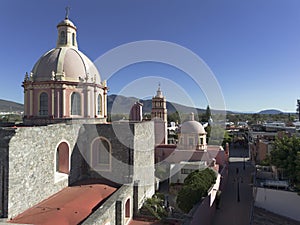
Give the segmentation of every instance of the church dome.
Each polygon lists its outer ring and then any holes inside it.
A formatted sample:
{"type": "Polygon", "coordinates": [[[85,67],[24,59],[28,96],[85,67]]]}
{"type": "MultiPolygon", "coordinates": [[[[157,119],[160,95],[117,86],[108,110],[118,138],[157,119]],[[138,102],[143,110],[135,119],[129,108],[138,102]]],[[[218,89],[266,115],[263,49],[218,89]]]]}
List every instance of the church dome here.
{"type": "Polygon", "coordinates": [[[98,84],[101,82],[99,73],[97,69],[93,63],[88,57],[78,50],[77,39],[77,29],[73,22],[68,18],[68,10],[65,19],[58,23],[57,27],[58,35],[57,39],[56,48],[49,51],[42,56],[37,62],[34,66],[32,70],[32,77],[33,81],[50,81],[59,80],[75,82],[83,81],[92,83],[94,82],[98,84]]]}
{"type": "Polygon", "coordinates": [[[51,50],[46,53],[39,59],[35,65],[32,70],[33,79],[36,81],[46,81],[53,80],[53,76],[56,75],[56,77],[61,77],[61,80],[71,81],[78,82],[82,79],[88,78],[87,82],[93,82],[100,83],[100,77],[99,73],[97,69],[91,60],[76,48],[68,47],[60,47],[51,50]]]}
{"type": "Polygon", "coordinates": [[[205,134],[206,132],[203,126],[199,122],[194,120],[194,115],[195,114],[191,113],[190,120],[183,123],[181,127],[181,133],[184,134],[205,134]]]}

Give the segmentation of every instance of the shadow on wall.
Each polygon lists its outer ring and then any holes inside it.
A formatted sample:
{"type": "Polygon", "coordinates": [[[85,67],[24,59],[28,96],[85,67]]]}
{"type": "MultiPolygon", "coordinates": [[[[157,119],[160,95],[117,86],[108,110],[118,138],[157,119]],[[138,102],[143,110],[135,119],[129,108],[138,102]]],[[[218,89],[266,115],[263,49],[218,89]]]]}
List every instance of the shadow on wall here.
{"type": "MultiPolygon", "coordinates": [[[[85,179],[86,182],[94,182],[91,180],[97,180],[97,182],[103,182],[108,183],[114,186],[118,184],[124,184],[132,182],[131,178],[133,173],[133,149],[129,146],[133,146],[133,135],[123,132],[125,136],[120,138],[127,140],[128,144],[125,146],[123,141],[117,136],[114,130],[115,128],[110,124],[86,124],[81,127],[78,137],[71,156],[71,167],[69,177],[69,185],[74,185],[78,183],[82,183],[85,179]]],[[[120,129],[122,129],[122,125],[120,125],[120,129]]]]}
{"type": "Polygon", "coordinates": [[[8,157],[9,145],[10,139],[14,136],[15,132],[15,128],[0,128],[0,218],[7,218],[8,216],[8,181],[9,179],[8,174],[9,168],[9,155],[8,157]]]}

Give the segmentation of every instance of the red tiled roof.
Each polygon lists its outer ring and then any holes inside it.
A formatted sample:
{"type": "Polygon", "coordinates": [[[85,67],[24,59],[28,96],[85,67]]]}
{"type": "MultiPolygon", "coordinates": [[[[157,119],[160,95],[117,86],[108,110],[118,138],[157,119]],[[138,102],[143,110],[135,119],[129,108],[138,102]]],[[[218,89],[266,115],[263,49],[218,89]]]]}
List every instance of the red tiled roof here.
{"type": "Polygon", "coordinates": [[[16,223],[40,225],[76,225],[82,221],[92,213],[93,209],[97,206],[113,193],[117,188],[108,185],[102,184],[91,184],[87,185],[81,185],[77,186],[67,187],[45,200],[20,214],[8,222],[16,223]]]}

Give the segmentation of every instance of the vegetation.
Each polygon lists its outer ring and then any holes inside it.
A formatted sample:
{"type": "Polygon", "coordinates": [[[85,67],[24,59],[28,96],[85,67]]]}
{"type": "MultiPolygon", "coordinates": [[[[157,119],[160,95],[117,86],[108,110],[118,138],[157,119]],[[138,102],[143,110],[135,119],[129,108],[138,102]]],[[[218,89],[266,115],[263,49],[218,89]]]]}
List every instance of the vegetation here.
{"type": "Polygon", "coordinates": [[[203,197],[207,196],[208,191],[215,182],[216,178],[216,173],[212,170],[208,168],[205,168],[207,169],[201,171],[197,170],[189,174],[187,178],[184,181],[184,183],[182,189],[178,192],[177,201],[176,199],[178,207],[183,211],[183,212],[188,213],[193,207],[196,203],[200,201],[203,197]]]}
{"type": "Polygon", "coordinates": [[[145,215],[146,214],[150,216],[154,216],[155,218],[161,220],[164,216],[165,218],[168,214],[164,205],[165,196],[161,193],[155,193],[152,198],[149,198],[145,201],[141,210],[142,213],[143,211],[145,215]]]}
{"type": "Polygon", "coordinates": [[[268,114],[250,113],[227,113],[226,118],[227,116],[227,120],[235,123],[236,124],[240,121],[248,121],[248,124],[251,125],[260,123],[268,121],[280,121],[288,124],[293,121],[297,118],[296,114],[279,113],[277,114],[268,114]]]}
{"type": "Polygon", "coordinates": [[[178,111],[175,112],[170,114],[169,113],[167,119],[169,124],[171,122],[176,122],[181,123],[181,120],[180,115],[178,111]]]}
{"type": "Polygon", "coordinates": [[[286,135],[284,137],[280,138],[276,138],[276,139],[273,144],[273,149],[270,154],[270,158],[271,164],[276,166],[278,168],[283,170],[286,177],[287,176],[288,177],[291,183],[297,186],[300,186],[300,138],[295,136],[290,137],[286,135]]]}
{"type": "Polygon", "coordinates": [[[207,106],[205,113],[199,115],[199,121],[202,122],[208,122],[211,117],[211,111],[209,106],[207,106]]]}
{"type": "Polygon", "coordinates": [[[0,123],[9,123],[22,122],[22,116],[17,114],[6,114],[8,115],[4,115],[0,116],[0,123]]]}

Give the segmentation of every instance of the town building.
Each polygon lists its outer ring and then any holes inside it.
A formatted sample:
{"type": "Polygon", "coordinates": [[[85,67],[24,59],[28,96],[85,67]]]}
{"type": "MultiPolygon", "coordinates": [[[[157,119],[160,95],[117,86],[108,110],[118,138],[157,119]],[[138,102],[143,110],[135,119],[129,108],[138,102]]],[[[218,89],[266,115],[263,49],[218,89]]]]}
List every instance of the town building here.
{"type": "Polygon", "coordinates": [[[189,173],[193,171],[210,167],[214,169],[218,172],[222,170],[226,166],[227,156],[222,146],[212,145],[207,145],[206,132],[204,128],[200,122],[194,120],[194,114],[191,112],[189,120],[184,122],[181,126],[178,136],[179,136],[179,142],[177,145],[173,144],[163,144],[156,146],[155,153],[156,171],[159,171],[160,178],[166,178],[170,179],[170,183],[183,183],[184,179],[189,173]]]}

